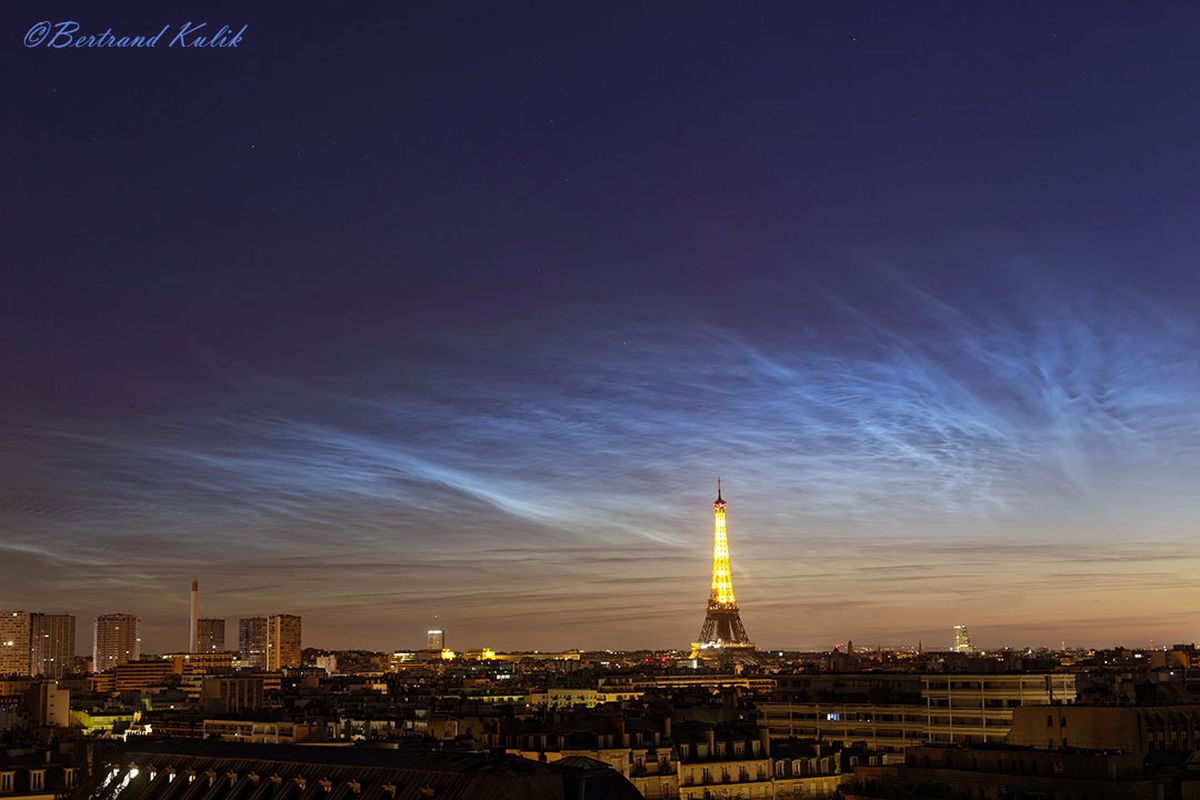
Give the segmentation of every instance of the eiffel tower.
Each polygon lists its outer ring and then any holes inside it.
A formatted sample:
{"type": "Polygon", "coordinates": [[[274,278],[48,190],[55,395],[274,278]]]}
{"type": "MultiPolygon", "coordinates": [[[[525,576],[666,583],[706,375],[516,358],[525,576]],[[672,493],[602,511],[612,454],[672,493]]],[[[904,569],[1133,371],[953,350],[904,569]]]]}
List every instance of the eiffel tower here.
{"type": "Polygon", "coordinates": [[[720,483],[718,479],[718,495],[713,504],[714,516],[714,546],[712,580],[705,619],[697,642],[693,643],[692,653],[693,657],[706,654],[715,656],[724,652],[749,654],[754,650],[754,646],[747,636],[735,598],[729,556],[729,548],[725,516],[726,502],[722,499],[720,483]]]}

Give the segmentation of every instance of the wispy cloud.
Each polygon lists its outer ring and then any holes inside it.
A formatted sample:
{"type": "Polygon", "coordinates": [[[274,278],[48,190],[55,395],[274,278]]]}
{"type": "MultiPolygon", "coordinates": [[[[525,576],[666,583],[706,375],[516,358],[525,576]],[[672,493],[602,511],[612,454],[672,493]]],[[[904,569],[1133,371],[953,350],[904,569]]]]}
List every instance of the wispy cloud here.
{"type": "Polygon", "coordinates": [[[1139,586],[1186,588],[1200,561],[1185,544],[1200,508],[1191,478],[1200,464],[1200,332],[1168,305],[1125,294],[1058,293],[1041,301],[959,307],[894,272],[881,278],[895,297],[892,316],[837,300],[844,324],[824,339],[804,327],[700,324],[680,315],[581,325],[560,339],[443,336],[437,360],[376,357],[370,366],[302,376],[209,357],[213,389],[122,416],[23,419],[0,422],[5,458],[0,465],[0,579],[6,604],[71,608],[85,616],[117,605],[148,617],[149,647],[174,647],[172,614],[181,613],[186,577],[201,574],[211,611],[232,616],[277,608],[303,609],[314,643],[404,645],[433,613],[462,624],[462,637],[507,646],[612,645],[685,643],[694,632],[707,585],[708,498],[717,473],[727,478],[737,583],[751,633],[767,643],[814,644],[861,629],[863,641],[912,630],[969,610],[1000,632],[989,596],[1035,598],[1006,609],[1029,619],[1058,603],[1065,618],[1082,619],[1097,585],[1150,614],[1139,586]]]}

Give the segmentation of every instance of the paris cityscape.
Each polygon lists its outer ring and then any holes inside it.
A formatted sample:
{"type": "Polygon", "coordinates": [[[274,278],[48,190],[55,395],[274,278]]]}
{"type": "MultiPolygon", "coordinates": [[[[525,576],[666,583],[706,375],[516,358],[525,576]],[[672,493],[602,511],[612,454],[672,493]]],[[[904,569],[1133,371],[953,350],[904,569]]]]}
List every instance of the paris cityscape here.
{"type": "Polygon", "coordinates": [[[726,502],[718,480],[713,516],[711,583],[698,635],[689,647],[632,651],[500,651],[481,644],[456,649],[445,628],[428,628],[420,648],[385,652],[305,647],[301,616],[285,614],[239,618],[226,637],[226,619],[201,616],[200,581],[191,581],[187,617],[177,625],[186,647],[163,655],[142,653],[138,616],[105,613],[94,620],[92,656],[76,656],[76,618],[69,614],[3,610],[0,615],[0,721],[10,744],[74,740],[92,745],[113,743],[98,782],[78,783],[82,769],[65,742],[26,763],[23,784],[16,783],[22,748],[10,749],[5,791],[14,796],[122,796],[130,790],[168,797],[178,774],[200,787],[183,791],[222,797],[257,793],[267,769],[280,786],[285,777],[296,793],[332,793],[335,778],[356,795],[370,779],[390,798],[409,780],[420,796],[450,796],[708,798],[1035,796],[1090,797],[1186,796],[1200,776],[1188,767],[1200,728],[1200,654],[1193,643],[1149,648],[984,650],[974,646],[967,625],[955,624],[948,644],[898,648],[838,643],[820,652],[760,650],[749,637],[736,597],[726,502]],[[547,767],[546,773],[484,769],[501,756],[547,767]],[[346,747],[357,757],[346,763],[341,750],[302,750],[317,745],[346,747]],[[351,762],[363,772],[348,778],[338,770],[351,762]]]}
{"type": "Polygon", "coordinates": [[[0,800],[1200,800],[1200,225],[1200,5],[1096,3],[423,4],[270,6],[47,0],[0,10],[6,209],[0,235],[0,800]]]}

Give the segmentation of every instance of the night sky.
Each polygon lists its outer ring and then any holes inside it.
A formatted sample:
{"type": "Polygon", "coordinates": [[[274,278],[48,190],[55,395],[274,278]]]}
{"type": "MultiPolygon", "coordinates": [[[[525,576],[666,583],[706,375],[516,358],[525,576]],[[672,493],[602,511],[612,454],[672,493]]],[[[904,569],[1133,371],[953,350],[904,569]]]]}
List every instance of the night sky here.
{"type": "Polygon", "coordinates": [[[984,3],[316,4],[10,1],[0,11],[0,187],[0,607],[77,614],[82,653],[96,613],[138,613],[148,653],[185,647],[189,579],[200,578],[203,616],[237,617],[278,611],[303,615],[306,646],[416,648],[436,616],[452,648],[686,647],[700,629],[708,590],[715,478],[724,480],[736,590],[749,636],[766,648],[950,643],[952,624],[967,624],[980,646],[1194,642],[1200,634],[1200,7],[1189,3],[984,3]],[[191,19],[250,26],[237,50],[54,50],[23,47],[24,32],[42,18],[141,34],[191,19]]]}

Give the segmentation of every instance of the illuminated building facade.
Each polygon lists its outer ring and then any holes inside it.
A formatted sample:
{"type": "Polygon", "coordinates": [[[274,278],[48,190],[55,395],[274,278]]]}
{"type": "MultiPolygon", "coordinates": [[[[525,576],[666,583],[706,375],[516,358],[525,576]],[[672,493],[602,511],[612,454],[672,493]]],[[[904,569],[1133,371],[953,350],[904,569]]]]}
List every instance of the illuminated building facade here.
{"type": "Polygon", "coordinates": [[[267,617],[266,670],[275,670],[300,667],[302,650],[301,637],[301,617],[293,615],[280,614],[267,617]]]}
{"type": "Polygon", "coordinates": [[[31,615],[31,674],[53,678],[57,678],[72,671],[75,656],[76,636],[76,624],[74,615],[35,613],[31,615]]]}
{"type": "Polygon", "coordinates": [[[207,710],[222,713],[239,713],[263,708],[268,691],[280,691],[279,676],[257,675],[242,673],[234,675],[208,676],[199,681],[198,698],[201,705],[207,710]]]}
{"type": "Polygon", "coordinates": [[[445,650],[445,638],[444,631],[440,629],[432,629],[427,631],[427,649],[437,651],[445,650]]]}
{"type": "Polygon", "coordinates": [[[204,653],[173,653],[164,655],[163,658],[172,662],[172,672],[179,675],[227,671],[233,669],[234,654],[230,652],[204,653]]]}
{"type": "Polygon", "coordinates": [[[94,626],[93,671],[101,672],[140,658],[139,620],[136,616],[125,614],[109,614],[98,617],[94,626]]]}
{"type": "Polygon", "coordinates": [[[267,637],[267,618],[262,617],[239,618],[239,659],[244,665],[263,669],[266,665],[267,637]]]}
{"type": "Polygon", "coordinates": [[[970,653],[974,652],[969,632],[965,625],[956,625],[954,628],[954,643],[952,647],[952,652],[965,653],[970,653]]]}
{"type": "MultiPolygon", "coordinates": [[[[769,729],[772,737],[814,739],[841,743],[865,742],[873,749],[888,752],[903,752],[906,748],[924,744],[999,744],[1005,742],[1014,723],[1014,711],[1026,706],[1068,708],[1077,698],[1076,675],[1067,673],[1018,673],[1010,674],[936,674],[911,676],[920,682],[920,698],[908,696],[906,702],[878,703],[842,699],[758,703],[760,723],[769,729]]],[[[867,682],[879,681],[877,674],[865,673],[867,682]]],[[[838,680],[852,681],[854,677],[839,675],[838,680]]]]}
{"type": "Polygon", "coordinates": [[[714,544],[712,577],[706,615],[698,640],[693,647],[694,655],[707,650],[724,651],[751,651],[755,648],[745,631],[735,597],[732,579],[726,523],[726,503],[722,498],[720,484],[718,480],[718,495],[713,504],[714,518],[714,544]]]}
{"type": "Polygon", "coordinates": [[[926,701],[929,718],[928,740],[933,743],[992,743],[1004,741],[1012,724],[1014,708],[1029,705],[1063,704],[1074,703],[1077,697],[1076,675],[1066,673],[1039,674],[1022,673],[986,675],[927,675],[922,678],[924,685],[922,693],[926,701]]]}
{"type": "Polygon", "coordinates": [[[0,675],[26,676],[30,674],[30,662],[31,642],[30,613],[23,611],[2,611],[0,615],[0,675]]]}
{"type": "Polygon", "coordinates": [[[764,729],[762,739],[750,737],[730,739],[718,738],[714,729],[681,732],[675,735],[678,752],[678,797],[682,800],[710,800],[715,797],[744,798],[748,800],[767,800],[779,796],[773,783],[772,761],[769,755],[770,744],[764,729]]]}
{"type": "Polygon", "coordinates": [[[214,618],[200,618],[197,622],[197,638],[194,653],[215,653],[225,651],[225,620],[214,618]]]}
{"type": "Polygon", "coordinates": [[[169,659],[157,658],[149,658],[145,660],[130,661],[119,665],[114,669],[115,679],[113,690],[117,692],[137,691],[163,685],[168,676],[175,674],[173,662],[169,659]]]}
{"type": "Polygon", "coordinates": [[[1014,709],[1012,725],[1007,741],[1011,744],[1042,749],[1073,748],[1118,751],[1144,757],[1156,751],[1194,752],[1200,749],[1200,706],[1192,704],[1178,705],[1056,705],[1028,706],[1014,709]]]}

